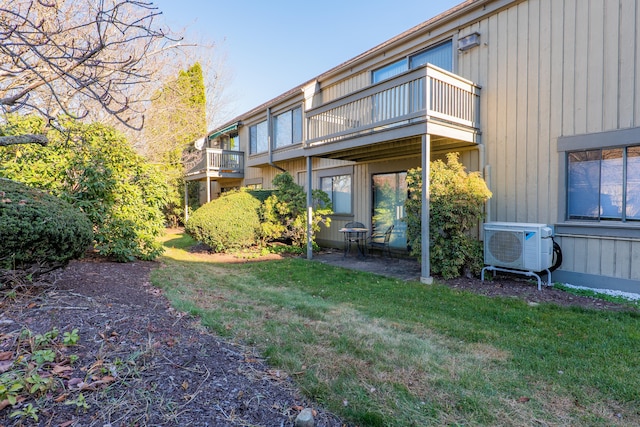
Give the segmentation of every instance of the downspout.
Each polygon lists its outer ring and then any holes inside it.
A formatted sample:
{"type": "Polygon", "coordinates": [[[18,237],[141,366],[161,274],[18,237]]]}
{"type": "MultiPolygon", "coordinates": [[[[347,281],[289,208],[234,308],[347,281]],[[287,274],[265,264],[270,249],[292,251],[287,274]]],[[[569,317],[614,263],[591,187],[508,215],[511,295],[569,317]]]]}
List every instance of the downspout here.
{"type": "MultiPolygon", "coordinates": [[[[487,188],[491,189],[490,182],[490,174],[491,170],[490,165],[486,165],[486,148],[483,142],[480,140],[477,146],[479,158],[478,163],[480,173],[481,172],[487,186],[487,188]]],[[[486,200],[484,208],[485,212],[485,220],[481,221],[479,225],[479,240],[484,242],[484,231],[483,222],[490,222],[490,201],[486,200]]]]}
{"type": "MultiPolygon", "coordinates": [[[[487,188],[491,191],[492,186],[491,183],[491,165],[485,163],[483,171],[485,182],[487,186],[487,188]]],[[[491,207],[490,200],[485,201],[485,221],[490,223],[491,219],[491,207]]]]}
{"type": "Polygon", "coordinates": [[[268,141],[268,164],[273,167],[283,172],[287,172],[286,170],[276,165],[273,161],[273,151],[272,147],[273,135],[273,131],[272,120],[271,109],[269,106],[267,109],[267,119],[268,141]]]}

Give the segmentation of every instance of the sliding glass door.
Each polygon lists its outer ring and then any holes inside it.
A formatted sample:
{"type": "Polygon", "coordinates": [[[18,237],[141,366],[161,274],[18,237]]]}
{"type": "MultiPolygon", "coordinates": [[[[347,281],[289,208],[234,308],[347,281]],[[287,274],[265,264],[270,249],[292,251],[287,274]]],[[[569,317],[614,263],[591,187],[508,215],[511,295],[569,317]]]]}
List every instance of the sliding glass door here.
{"type": "Polygon", "coordinates": [[[373,200],[372,225],[374,234],[383,234],[392,224],[394,227],[390,242],[390,246],[399,249],[406,250],[407,245],[406,234],[406,224],[403,220],[405,213],[404,205],[407,198],[406,172],[399,172],[395,173],[376,174],[372,176],[373,200]]]}

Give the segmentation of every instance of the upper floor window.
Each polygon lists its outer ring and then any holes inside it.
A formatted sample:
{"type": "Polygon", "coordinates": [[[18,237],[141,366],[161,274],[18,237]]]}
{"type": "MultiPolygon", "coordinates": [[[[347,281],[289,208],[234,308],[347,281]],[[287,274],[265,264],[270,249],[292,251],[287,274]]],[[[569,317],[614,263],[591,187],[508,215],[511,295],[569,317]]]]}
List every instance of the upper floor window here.
{"type": "Polygon", "coordinates": [[[267,121],[264,121],[252,126],[251,126],[249,130],[250,136],[250,154],[262,153],[268,151],[268,136],[267,121]]]}
{"type": "Polygon", "coordinates": [[[372,83],[376,83],[389,78],[393,77],[411,69],[415,69],[430,63],[436,66],[444,69],[448,71],[453,71],[453,47],[452,40],[448,40],[437,45],[428,48],[420,52],[387,65],[372,72],[372,83]]]}
{"type": "Polygon", "coordinates": [[[274,148],[278,148],[297,143],[302,142],[302,111],[301,106],[292,110],[287,111],[274,117],[274,148]]]}
{"type": "Polygon", "coordinates": [[[429,63],[448,71],[453,71],[453,49],[452,40],[447,41],[432,47],[426,50],[411,56],[409,60],[410,61],[409,65],[411,69],[417,68],[425,65],[429,63]]]}
{"type": "Polygon", "coordinates": [[[238,133],[227,135],[221,135],[218,140],[214,142],[214,148],[219,148],[225,150],[236,151],[240,151],[240,144],[239,137],[238,133]]]}
{"type": "Polygon", "coordinates": [[[383,80],[394,77],[408,70],[408,62],[406,58],[395,62],[373,71],[372,78],[372,83],[377,83],[383,80]]]}
{"type": "Polygon", "coordinates": [[[567,169],[568,173],[567,214],[569,219],[598,220],[640,220],[640,145],[625,147],[588,150],[569,152],[567,169]]]}

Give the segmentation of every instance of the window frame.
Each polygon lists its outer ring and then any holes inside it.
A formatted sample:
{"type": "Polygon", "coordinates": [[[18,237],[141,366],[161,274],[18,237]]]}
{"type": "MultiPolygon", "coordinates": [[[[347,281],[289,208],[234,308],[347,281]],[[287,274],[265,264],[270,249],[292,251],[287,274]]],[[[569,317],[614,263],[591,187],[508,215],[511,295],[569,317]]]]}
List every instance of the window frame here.
{"type": "Polygon", "coordinates": [[[430,52],[434,52],[448,45],[450,54],[451,54],[450,58],[451,62],[450,64],[450,68],[444,67],[438,64],[432,64],[448,71],[453,72],[454,66],[454,56],[453,39],[450,38],[448,39],[432,45],[420,51],[416,52],[412,54],[408,57],[409,69],[413,69],[424,66],[427,62],[416,65],[414,64],[414,60],[422,55],[426,54],[430,52]]]}
{"type": "Polygon", "coordinates": [[[424,66],[426,63],[415,65],[412,63],[415,58],[425,54],[442,48],[447,45],[449,46],[451,54],[451,62],[450,67],[445,67],[437,64],[433,64],[448,71],[454,72],[455,64],[454,46],[453,38],[447,38],[418,51],[407,55],[393,62],[387,64],[371,71],[371,83],[375,84],[394,77],[410,70],[424,66]],[[393,69],[397,67],[397,71],[393,69]]]}
{"type": "MultiPolygon", "coordinates": [[[[353,166],[347,166],[343,167],[318,170],[317,173],[318,184],[318,188],[322,190],[322,180],[326,178],[331,178],[341,176],[349,176],[350,182],[350,208],[349,206],[350,212],[333,212],[332,216],[352,218],[354,214],[354,181],[353,166]]],[[[333,205],[333,199],[331,199],[332,203],[333,205]]],[[[328,196],[331,198],[331,195],[328,196]]]]}
{"type": "MultiPolygon", "coordinates": [[[[600,215],[595,219],[571,218],[569,211],[569,155],[572,153],[595,150],[624,149],[626,157],[627,149],[640,146],[640,127],[588,134],[559,137],[557,141],[557,150],[560,155],[558,178],[560,185],[558,196],[558,226],[562,231],[566,230],[573,234],[580,232],[591,235],[619,237],[621,230],[635,230],[640,229],[640,219],[626,219],[626,205],[623,204],[622,219],[600,219],[600,215]]],[[[626,174],[626,162],[622,167],[625,173],[622,184],[624,191],[627,191],[628,182],[626,174]]],[[[598,197],[600,197],[600,189],[598,189],[598,197]]],[[[628,202],[625,195],[625,203],[628,202]]]]}
{"type": "Polygon", "coordinates": [[[251,155],[262,154],[267,153],[269,148],[268,127],[268,120],[264,120],[260,122],[249,126],[249,154],[251,155]],[[263,132],[265,137],[264,141],[259,139],[263,132]],[[264,150],[260,150],[261,146],[264,145],[264,150]]]}
{"type": "MultiPolygon", "coordinates": [[[[640,216],[628,217],[629,201],[628,192],[629,150],[636,151],[640,149],[640,144],[623,147],[568,151],[566,156],[567,166],[567,199],[566,203],[567,207],[566,219],[570,221],[580,220],[589,221],[608,221],[619,222],[640,221],[640,216]],[[572,182],[573,171],[579,172],[579,165],[584,162],[592,163],[587,168],[596,166],[598,170],[586,170],[584,174],[593,179],[597,179],[596,184],[579,191],[572,191],[572,182]],[[571,208],[576,202],[571,195],[575,193],[590,196],[593,200],[589,204],[593,209],[594,214],[590,216],[586,210],[572,212],[571,208]]],[[[587,197],[578,197],[577,201],[589,200],[587,197]]],[[[634,158],[639,156],[630,156],[634,158]]]]}
{"type": "Polygon", "coordinates": [[[273,116],[273,149],[275,150],[301,143],[303,138],[302,135],[302,109],[301,105],[273,116]],[[278,124],[281,120],[287,125],[288,129],[283,129],[278,124]],[[286,138],[285,142],[280,142],[281,136],[286,138]],[[285,117],[289,117],[285,123],[285,117]]]}
{"type": "Polygon", "coordinates": [[[353,179],[351,174],[341,174],[337,175],[333,175],[320,177],[320,189],[326,193],[327,193],[332,203],[332,208],[335,215],[353,215],[353,179]],[[336,180],[337,178],[341,179],[344,178],[348,178],[348,184],[349,190],[348,194],[349,200],[348,207],[349,211],[343,211],[345,210],[337,211],[336,212],[335,207],[336,180]],[[325,180],[331,180],[331,193],[327,192],[324,185],[325,180]]]}

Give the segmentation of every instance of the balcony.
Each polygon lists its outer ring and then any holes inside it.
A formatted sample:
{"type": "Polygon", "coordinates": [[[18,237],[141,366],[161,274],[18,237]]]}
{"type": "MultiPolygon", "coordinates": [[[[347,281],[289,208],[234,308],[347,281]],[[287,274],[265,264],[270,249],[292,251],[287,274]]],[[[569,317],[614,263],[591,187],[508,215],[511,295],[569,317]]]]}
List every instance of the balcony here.
{"type": "Polygon", "coordinates": [[[195,157],[184,162],[186,170],[186,180],[189,181],[205,178],[244,178],[244,152],[226,150],[211,148],[206,149],[192,154],[195,157]]]}
{"type": "Polygon", "coordinates": [[[427,133],[448,141],[460,141],[467,144],[475,143],[479,128],[479,86],[465,79],[427,63],[425,67],[409,71],[396,77],[371,86],[313,109],[306,112],[307,138],[305,149],[309,155],[323,155],[351,150],[382,142],[406,140],[427,133]]]}

